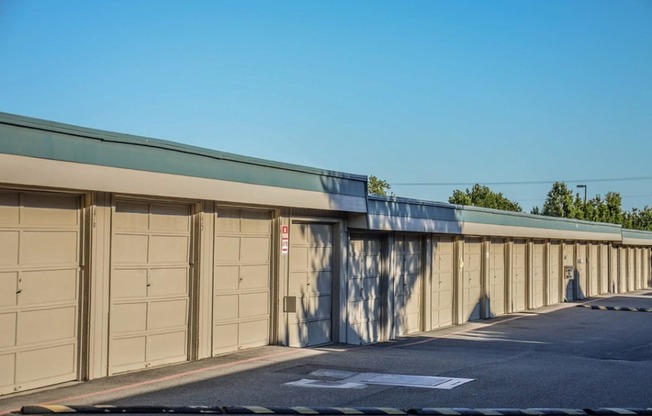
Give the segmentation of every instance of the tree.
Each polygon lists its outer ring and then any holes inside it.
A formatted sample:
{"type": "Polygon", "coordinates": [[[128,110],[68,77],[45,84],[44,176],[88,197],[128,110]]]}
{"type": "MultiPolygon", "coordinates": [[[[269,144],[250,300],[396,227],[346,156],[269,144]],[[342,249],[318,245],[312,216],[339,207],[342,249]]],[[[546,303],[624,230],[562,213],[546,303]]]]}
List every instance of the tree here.
{"type": "Polygon", "coordinates": [[[622,224],[624,228],[634,229],[639,230],[652,231],[652,208],[646,206],[641,210],[634,207],[631,212],[624,212],[622,224]]]}
{"type": "Polygon", "coordinates": [[[368,182],[368,192],[370,195],[387,196],[387,190],[391,189],[391,185],[386,181],[380,179],[373,175],[370,175],[368,182]]]}
{"type": "Polygon", "coordinates": [[[522,212],[522,209],[518,203],[511,201],[501,193],[496,193],[486,186],[475,184],[471,190],[467,188],[465,191],[455,190],[449,199],[449,203],[461,205],[471,205],[481,207],[490,208],[508,211],[522,212]]]}
{"type": "Polygon", "coordinates": [[[543,206],[542,214],[548,216],[567,218],[578,218],[583,217],[582,201],[579,198],[579,194],[574,197],[572,193],[565,183],[561,182],[555,182],[548,193],[543,206]],[[577,205],[578,200],[581,205],[577,205]]]}
{"type": "Polygon", "coordinates": [[[604,221],[615,224],[623,224],[623,211],[621,206],[622,202],[622,199],[619,193],[615,192],[608,192],[605,196],[605,214],[604,221]]]}

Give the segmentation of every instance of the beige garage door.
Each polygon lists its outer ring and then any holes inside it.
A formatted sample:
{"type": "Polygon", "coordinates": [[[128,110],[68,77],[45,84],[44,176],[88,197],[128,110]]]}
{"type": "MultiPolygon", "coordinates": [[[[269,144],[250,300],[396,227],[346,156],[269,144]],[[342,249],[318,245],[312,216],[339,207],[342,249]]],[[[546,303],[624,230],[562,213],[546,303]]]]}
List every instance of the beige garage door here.
{"type": "Polygon", "coordinates": [[[76,196],[9,192],[0,192],[0,394],[23,390],[76,379],[78,355],[77,341],[78,335],[80,255],[80,198],[76,196]]]}
{"type": "Polygon", "coordinates": [[[482,301],[482,273],[481,244],[480,240],[471,239],[464,242],[464,251],[463,262],[464,260],[462,288],[463,298],[463,315],[461,322],[481,319],[482,301]]]}
{"type": "Polygon", "coordinates": [[[395,297],[394,302],[395,334],[399,336],[408,334],[420,331],[421,320],[420,318],[421,274],[421,238],[418,236],[396,236],[394,249],[395,253],[394,276],[395,285],[394,292],[395,297]]]}
{"type": "Polygon", "coordinates": [[[512,267],[512,296],[511,303],[513,312],[525,311],[527,305],[527,283],[526,260],[526,243],[523,241],[517,241],[513,244],[512,267]]]}
{"type": "Polygon", "coordinates": [[[332,302],[333,260],[333,225],[321,223],[309,223],[293,222],[290,231],[290,248],[289,257],[290,269],[288,287],[288,297],[296,299],[296,313],[288,313],[289,346],[311,346],[331,342],[332,324],[331,318],[332,302]]]}
{"type": "Polygon", "coordinates": [[[576,300],[580,300],[586,298],[588,291],[588,280],[587,276],[588,268],[587,261],[588,263],[588,246],[584,243],[579,243],[576,248],[576,269],[577,273],[575,293],[576,300]]]}
{"type": "Polygon", "coordinates": [[[502,315],[505,313],[505,280],[506,276],[505,259],[505,243],[501,240],[495,240],[491,242],[490,249],[490,269],[489,282],[490,286],[489,291],[489,310],[492,317],[502,315]]]}
{"type": "Polygon", "coordinates": [[[354,344],[366,344],[381,340],[381,290],[380,286],[381,278],[381,239],[377,236],[352,236],[350,240],[349,269],[348,277],[347,326],[347,343],[354,344]]]}
{"type": "Polygon", "coordinates": [[[618,247],[619,281],[619,293],[626,293],[629,291],[628,286],[628,280],[629,282],[628,273],[627,249],[624,247],[618,247]]]}
{"type": "Polygon", "coordinates": [[[215,220],[214,268],[213,339],[213,354],[269,344],[270,310],[270,271],[272,219],[271,211],[262,211],[218,208],[215,220]]]}
{"type": "Polygon", "coordinates": [[[433,242],[435,255],[433,261],[432,305],[431,324],[431,329],[435,329],[452,325],[453,321],[454,277],[455,258],[454,257],[454,242],[449,239],[442,238],[433,242]]]}
{"type": "Polygon", "coordinates": [[[607,245],[601,244],[599,250],[600,276],[599,293],[602,294],[608,293],[609,287],[609,254],[607,245]]]}
{"type": "Polygon", "coordinates": [[[644,287],[643,278],[643,257],[641,248],[636,248],[635,251],[636,258],[635,262],[636,272],[636,289],[640,289],[644,287]]]}
{"type": "Polygon", "coordinates": [[[532,259],[533,263],[532,267],[533,273],[532,286],[532,308],[539,308],[545,304],[545,259],[544,255],[545,251],[545,247],[544,243],[536,242],[533,245],[533,252],[532,259]]]}
{"type": "Polygon", "coordinates": [[[157,365],[188,360],[189,289],[190,283],[191,206],[184,205],[117,200],[112,219],[110,327],[109,363],[110,374],[157,365]]]}
{"type": "Polygon", "coordinates": [[[588,286],[588,295],[593,296],[597,295],[599,291],[599,281],[600,277],[599,273],[600,269],[599,256],[599,246],[594,244],[589,245],[589,255],[588,262],[590,267],[588,279],[589,279],[588,286]]]}
{"type": "Polygon", "coordinates": [[[563,247],[563,256],[562,263],[564,267],[564,273],[562,277],[563,286],[562,288],[562,292],[564,295],[564,300],[567,301],[575,300],[576,298],[575,292],[576,278],[577,273],[576,270],[575,256],[574,251],[575,251],[575,247],[573,243],[566,243],[563,247]],[[568,279],[565,272],[565,268],[572,267],[574,271],[573,272],[573,278],[568,279]]]}
{"type": "Polygon", "coordinates": [[[552,305],[560,303],[561,271],[560,255],[561,251],[561,245],[557,243],[551,243],[549,247],[548,280],[548,304],[552,305]]]}

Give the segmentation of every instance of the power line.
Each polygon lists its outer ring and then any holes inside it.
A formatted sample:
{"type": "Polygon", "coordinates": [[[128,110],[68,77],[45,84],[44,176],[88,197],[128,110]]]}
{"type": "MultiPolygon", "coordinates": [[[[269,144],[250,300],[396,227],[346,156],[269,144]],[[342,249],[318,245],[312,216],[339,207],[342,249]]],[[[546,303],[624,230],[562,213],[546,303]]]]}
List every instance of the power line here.
{"type": "Polygon", "coordinates": [[[542,181],[517,181],[495,182],[468,182],[464,183],[458,182],[401,182],[391,183],[392,186],[396,185],[397,186],[472,186],[476,184],[489,185],[526,185],[549,184],[556,182],[572,183],[579,182],[593,183],[604,182],[616,182],[635,181],[652,180],[652,176],[646,176],[642,177],[633,177],[613,178],[591,179],[554,180],[542,181]]]}

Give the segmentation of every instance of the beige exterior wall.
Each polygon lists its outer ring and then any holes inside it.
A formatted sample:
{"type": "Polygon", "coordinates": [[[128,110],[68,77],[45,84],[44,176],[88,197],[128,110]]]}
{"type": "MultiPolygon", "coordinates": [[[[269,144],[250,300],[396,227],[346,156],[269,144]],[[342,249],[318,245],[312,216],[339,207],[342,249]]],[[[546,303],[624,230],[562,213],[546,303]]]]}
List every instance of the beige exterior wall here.
{"type": "Polygon", "coordinates": [[[650,285],[650,247],[619,247],[562,241],[409,234],[370,234],[363,240],[349,238],[345,221],[337,214],[303,209],[293,216],[292,209],[266,205],[224,203],[210,200],[92,192],[5,187],[0,193],[0,326],[0,395],[63,381],[92,379],[165,363],[200,359],[222,353],[268,344],[305,346],[329,342],[366,343],[559,302],[566,296],[565,264],[577,267],[580,258],[584,259],[592,294],[617,288],[622,292],[650,285]],[[56,354],[56,362],[66,365],[36,374],[23,364],[34,355],[34,350],[56,354]],[[56,318],[66,337],[36,338],[29,336],[47,325],[46,314],[56,318]],[[290,247],[287,255],[281,251],[283,226],[288,226],[290,247]],[[170,314],[180,318],[172,325],[159,318],[170,314]],[[44,291],[57,281],[56,290],[44,291]],[[5,334],[20,333],[16,339],[5,334]],[[35,214],[47,209],[48,215],[35,214]]]}

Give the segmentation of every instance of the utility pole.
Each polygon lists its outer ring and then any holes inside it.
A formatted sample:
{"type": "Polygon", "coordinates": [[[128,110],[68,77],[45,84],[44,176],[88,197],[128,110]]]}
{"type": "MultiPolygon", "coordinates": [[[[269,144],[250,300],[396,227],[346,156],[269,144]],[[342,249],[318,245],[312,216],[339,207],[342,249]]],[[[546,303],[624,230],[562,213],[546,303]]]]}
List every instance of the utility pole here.
{"type": "Polygon", "coordinates": [[[584,188],[584,206],[586,206],[587,198],[587,185],[585,184],[580,184],[576,186],[578,187],[576,188],[584,188]]]}

